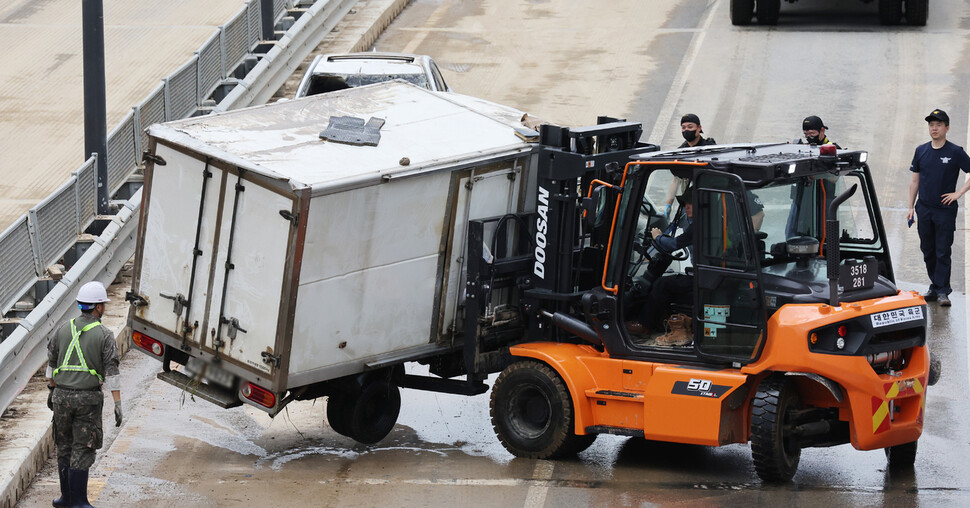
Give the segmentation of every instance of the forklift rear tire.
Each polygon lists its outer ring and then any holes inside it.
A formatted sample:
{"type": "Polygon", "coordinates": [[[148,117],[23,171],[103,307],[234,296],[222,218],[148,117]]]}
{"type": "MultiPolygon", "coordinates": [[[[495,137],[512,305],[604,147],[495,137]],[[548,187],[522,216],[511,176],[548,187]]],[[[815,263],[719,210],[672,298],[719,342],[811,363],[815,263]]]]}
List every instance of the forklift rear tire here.
{"type": "Polygon", "coordinates": [[[732,25],[743,26],[748,25],[751,23],[754,12],[754,0],[731,0],[730,5],[732,25]]]}
{"type": "Polygon", "coordinates": [[[573,433],[574,423],[574,409],[569,392],[559,375],[550,366],[534,361],[520,361],[508,366],[498,377],[493,385],[491,397],[491,416],[493,427],[500,441],[509,452],[518,457],[537,459],[550,459],[578,453],[588,447],[595,440],[595,435],[577,435],[573,433]]]}
{"type": "Polygon", "coordinates": [[[798,409],[800,404],[795,386],[788,379],[769,377],[762,381],[752,402],[751,427],[751,449],[756,472],[763,481],[773,483],[781,483],[790,481],[796,472],[800,457],[801,447],[793,435],[794,422],[792,412],[798,409]]]}
{"type": "Polygon", "coordinates": [[[396,423],[400,410],[401,400],[399,388],[393,383],[384,379],[371,379],[362,388],[359,396],[353,399],[348,412],[350,431],[349,436],[361,443],[372,444],[379,442],[388,435],[396,423]]]}
{"type": "Polygon", "coordinates": [[[917,452],[917,441],[900,445],[884,448],[890,470],[891,469],[897,470],[911,468],[914,466],[917,452]]]}
{"type": "Polygon", "coordinates": [[[780,13],[780,4],[781,0],[757,0],[756,7],[756,15],[758,19],[758,23],[762,25],[777,25],[780,13]]]}

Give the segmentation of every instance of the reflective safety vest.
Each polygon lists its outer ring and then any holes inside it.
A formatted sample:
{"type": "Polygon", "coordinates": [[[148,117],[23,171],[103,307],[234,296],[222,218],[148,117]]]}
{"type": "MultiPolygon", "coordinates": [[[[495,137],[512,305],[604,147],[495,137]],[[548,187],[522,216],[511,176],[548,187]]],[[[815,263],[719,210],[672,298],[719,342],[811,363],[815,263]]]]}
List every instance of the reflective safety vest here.
{"type": "Polygon", "coordinates": [[[94,369],[88,367],[81,348],[79,339],[82,334],[102,324],[98,321],[92,322],[85,326],[81,330],[77,330],[74,319],[70,320],[72,340],[69,345],[62,364],[53,371],[53,375],[55,378],[60,371],[86,372],[97,377],[99,382],[103,382],[103,376],[94,369]],[[79,363],[74,365],[70,365],[70,360],[74,351],[76,351],[78,357],[79,363]]]}

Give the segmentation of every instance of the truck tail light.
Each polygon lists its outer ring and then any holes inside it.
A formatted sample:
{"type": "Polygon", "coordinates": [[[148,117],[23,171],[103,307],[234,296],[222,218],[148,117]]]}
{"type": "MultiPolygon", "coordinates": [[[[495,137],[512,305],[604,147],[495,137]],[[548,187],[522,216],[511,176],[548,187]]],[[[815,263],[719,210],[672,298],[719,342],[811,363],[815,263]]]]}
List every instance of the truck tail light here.
{"type": "Polygon", "coordinates": [[[139,332],[135,331],[132,335],[132,339],[133,343],[148,352],[161,358],[164,353],[164,345],[152,338],[139,332]]]}
{"type": "Polygon", "coordinates": [[[273,393],[263,388],[248,382],[243,384],[241,391],[245,398],[262,406],[269,408],[275,407],[276,402],[276,398],[273,393]]]}

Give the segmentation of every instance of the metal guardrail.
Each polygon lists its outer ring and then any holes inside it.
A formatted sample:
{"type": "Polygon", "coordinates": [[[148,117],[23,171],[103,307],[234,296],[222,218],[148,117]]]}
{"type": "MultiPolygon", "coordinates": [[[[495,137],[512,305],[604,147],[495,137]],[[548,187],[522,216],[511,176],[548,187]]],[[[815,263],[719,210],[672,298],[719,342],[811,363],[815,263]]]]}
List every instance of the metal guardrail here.
{"type": "MultiPolygon", "coordinates": [[[[140,189],[123,202],[112,202],[121,208],[115,216],[96,216],[96,189],[95,160],[93,156],[73,173],[68,181],[0,234],[0,316],[6,316],[24,295],[43,286],[46,294],[26,316],[4,320],[6,328],[16,325],[0,342],[0,412],[1,414],[45,361],[47,337],[69,312],[75,309],[74,299],[80,286],[92,279],[110,283],[133,254],[141,199],[140,189]],[[48,269],[74,247],[80,237],[96,220],[108,222],[102,232],[96,236],[58,282],[45,278],[48,269]]],[[[261,60],[238,82],[231,75],[252,53],[260,41],[260,0],[250,0],[236,15],[203,44],[191,59],[170,75],[110,132],[107,142],[108,190],[113,196],[129,181],[148,142],[145,128],[151,124],[192,116],[205,107],[207,99],[222,86],[238,85],[218,104],[217,109],[230,109],[268,100],[286,78],[350,9],[357,0],[316,0],[261,60]]],[[[288,9],[308,2],[304,0],[274,0],[274,18],[278,22],[288,9]]]]}

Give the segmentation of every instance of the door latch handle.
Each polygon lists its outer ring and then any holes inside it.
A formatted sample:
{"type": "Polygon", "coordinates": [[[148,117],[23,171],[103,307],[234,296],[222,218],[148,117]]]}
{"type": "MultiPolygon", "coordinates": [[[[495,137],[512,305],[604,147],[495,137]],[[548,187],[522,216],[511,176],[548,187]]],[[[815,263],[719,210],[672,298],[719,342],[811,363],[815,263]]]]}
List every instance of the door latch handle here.
{"type": "Polygon", "coordinates": [[[248,333],[246,329],[241,328],[240,324],[237,318],[233,318],[227,319],[223,318],[222,321],[223,323],[228,325],[227,335],[230,340],[234,340],[236,338],[237,332],[248,333]]]}
{"type": "Polygon", "coordinates": [[[185,307],[189,305],[189,300],[184,297],[181,293],[177,293],[176,295],[172,295],[160,292],[159,294],[162,298],[169,299],[174,301],[174,307],[173,312],[178,315],[181,315],[185,307]]]}

